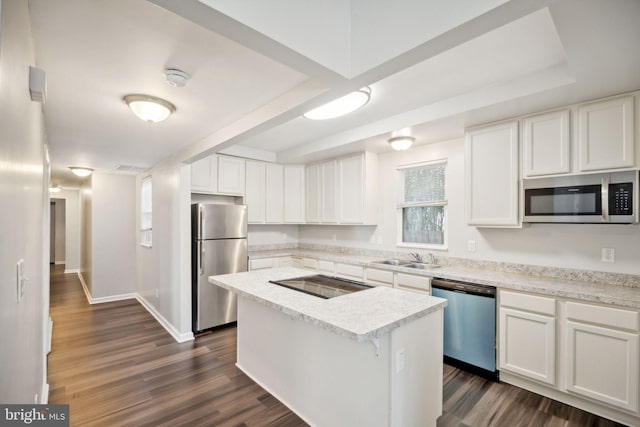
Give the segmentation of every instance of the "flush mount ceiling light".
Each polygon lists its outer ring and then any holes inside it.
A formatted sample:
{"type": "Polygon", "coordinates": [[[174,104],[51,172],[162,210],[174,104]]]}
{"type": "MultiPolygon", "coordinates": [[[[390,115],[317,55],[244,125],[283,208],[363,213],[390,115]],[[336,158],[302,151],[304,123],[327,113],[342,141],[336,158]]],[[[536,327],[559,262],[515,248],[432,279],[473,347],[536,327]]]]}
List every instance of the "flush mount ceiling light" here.
{"type": "Polygon", "coordinates": [[[139,94],[131,94],[123,97],[124,102],[128,105],[135,115],[146,122],[155,123],[163,121],[172,113],[176,111],[175,106],[166,100],[154,96],[139,94]]]}
{"type": "Polygon", "coordinates": [[[69,167],[69,168],[76,176],[83,177],[90,176],[93,171],[93,169],[85,167],[77,167],[73,166],[75,167],[69,167]]]}
{"type": "Polygon", "coordinates": [[[409,136],[399,136],[391,138],[387,141],[395,151],[399,151],[406,150],[411,147],[416,138],[409,136]]]}
{"type": "Polygon", "coordinates": [[[359,109],[369,102],[371,94],[371,89],[367,86],[356,91],[328,103],[310,111],[304,114],[304,117],[314,120],[322,120],[334,118],[346,115],[359,109]]]}
{"type": "Polygon", "coordinates": [[[54,186],[56,187],[49,187],[49,192],[52,193],[57,193],[61,191],[61,188],[58,186],[54,186]]]}

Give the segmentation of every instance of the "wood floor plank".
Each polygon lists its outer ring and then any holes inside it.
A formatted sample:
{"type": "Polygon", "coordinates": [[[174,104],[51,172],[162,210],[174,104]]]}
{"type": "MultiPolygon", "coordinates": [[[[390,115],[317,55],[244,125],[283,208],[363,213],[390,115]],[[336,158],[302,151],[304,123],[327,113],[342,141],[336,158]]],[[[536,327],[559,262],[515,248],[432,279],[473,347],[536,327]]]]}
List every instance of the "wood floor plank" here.
{"type": "MultiPolygon", "coordinates": [[[[51,353],[48,358],[49,403],[70,403],[71,426],[163,426],[270,427],[299,427],[308,425],[280,402],[236,368],[236,328],[227,328],[201,335],[193,342],[177,343],[135,299],[94,305],[88,304],[77,275],[63,273],[64,266],[53,266],[51,272],[50,311],[54,324],[51,353]]],[[[506,384],[491,382],[453,367],[444,365],[443,414],[438,420],[437,427],[622,427],[616,423],[506,384]]]]}

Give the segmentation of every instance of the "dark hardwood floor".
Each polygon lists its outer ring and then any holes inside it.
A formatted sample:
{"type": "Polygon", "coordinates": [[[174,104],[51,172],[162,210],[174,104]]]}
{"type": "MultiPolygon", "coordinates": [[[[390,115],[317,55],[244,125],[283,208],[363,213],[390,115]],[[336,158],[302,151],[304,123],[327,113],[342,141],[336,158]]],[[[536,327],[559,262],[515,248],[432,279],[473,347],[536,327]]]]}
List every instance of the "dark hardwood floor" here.
{"type": "MultiPolygon", "coordinates": [[[[88,304],[76,274],[63,274],[63,266],[53,266],[51,272],[51,316],[54,322],[52,349],[48,359],[50,393],[49,403],[70,403],[71,426],[263,426],[286,427],[307,426],[302,420],[236,368],[236,328],[224,329],[198,337],[195,341],[178,344],[137,301],[131,300],[93,305],[88,304]]],[[[443,414],[438,421],[438,427],[471,427],[620,426],[615,423],[506,384],[493,383],[445,364],[443,414]]]]}

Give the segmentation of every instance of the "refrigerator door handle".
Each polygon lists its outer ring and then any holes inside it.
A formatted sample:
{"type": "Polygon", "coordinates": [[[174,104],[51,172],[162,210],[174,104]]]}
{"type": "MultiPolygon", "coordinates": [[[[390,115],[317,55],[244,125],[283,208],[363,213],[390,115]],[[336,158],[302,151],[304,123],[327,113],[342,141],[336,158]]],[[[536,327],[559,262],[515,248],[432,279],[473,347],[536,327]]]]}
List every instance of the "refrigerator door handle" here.
{"type": "Polygon", "coordinates": [[[202,277],[205,271],[205,264],[204,266],[205,260],[205,248],[202,240],[198,241],[200,247],[199,250],[199,273],[202,277]]]}

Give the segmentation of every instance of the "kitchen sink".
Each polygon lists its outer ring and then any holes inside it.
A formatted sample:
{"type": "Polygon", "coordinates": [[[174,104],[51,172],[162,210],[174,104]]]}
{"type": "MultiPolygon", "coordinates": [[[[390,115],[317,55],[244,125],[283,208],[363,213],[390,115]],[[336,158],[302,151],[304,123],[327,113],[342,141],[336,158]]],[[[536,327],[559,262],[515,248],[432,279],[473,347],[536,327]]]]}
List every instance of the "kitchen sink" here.
{"type": "Polygon", "coordinates": [[[424,270],[440,268],[442,266],[434,264],[416,263],[410,263],[408,264],[401,264],[399,265],[406,268],[421,269],[426,269],[424,270]]]}
{"type": "Polygon", "coordinates": [[[400,260],[396,259],[387,259],[389,260],[373,261],[373,263],[379,264],[383,264],[397,266],[405,266],[405,264],[409,264],[411,262],[409,261],[400,260]]]}

